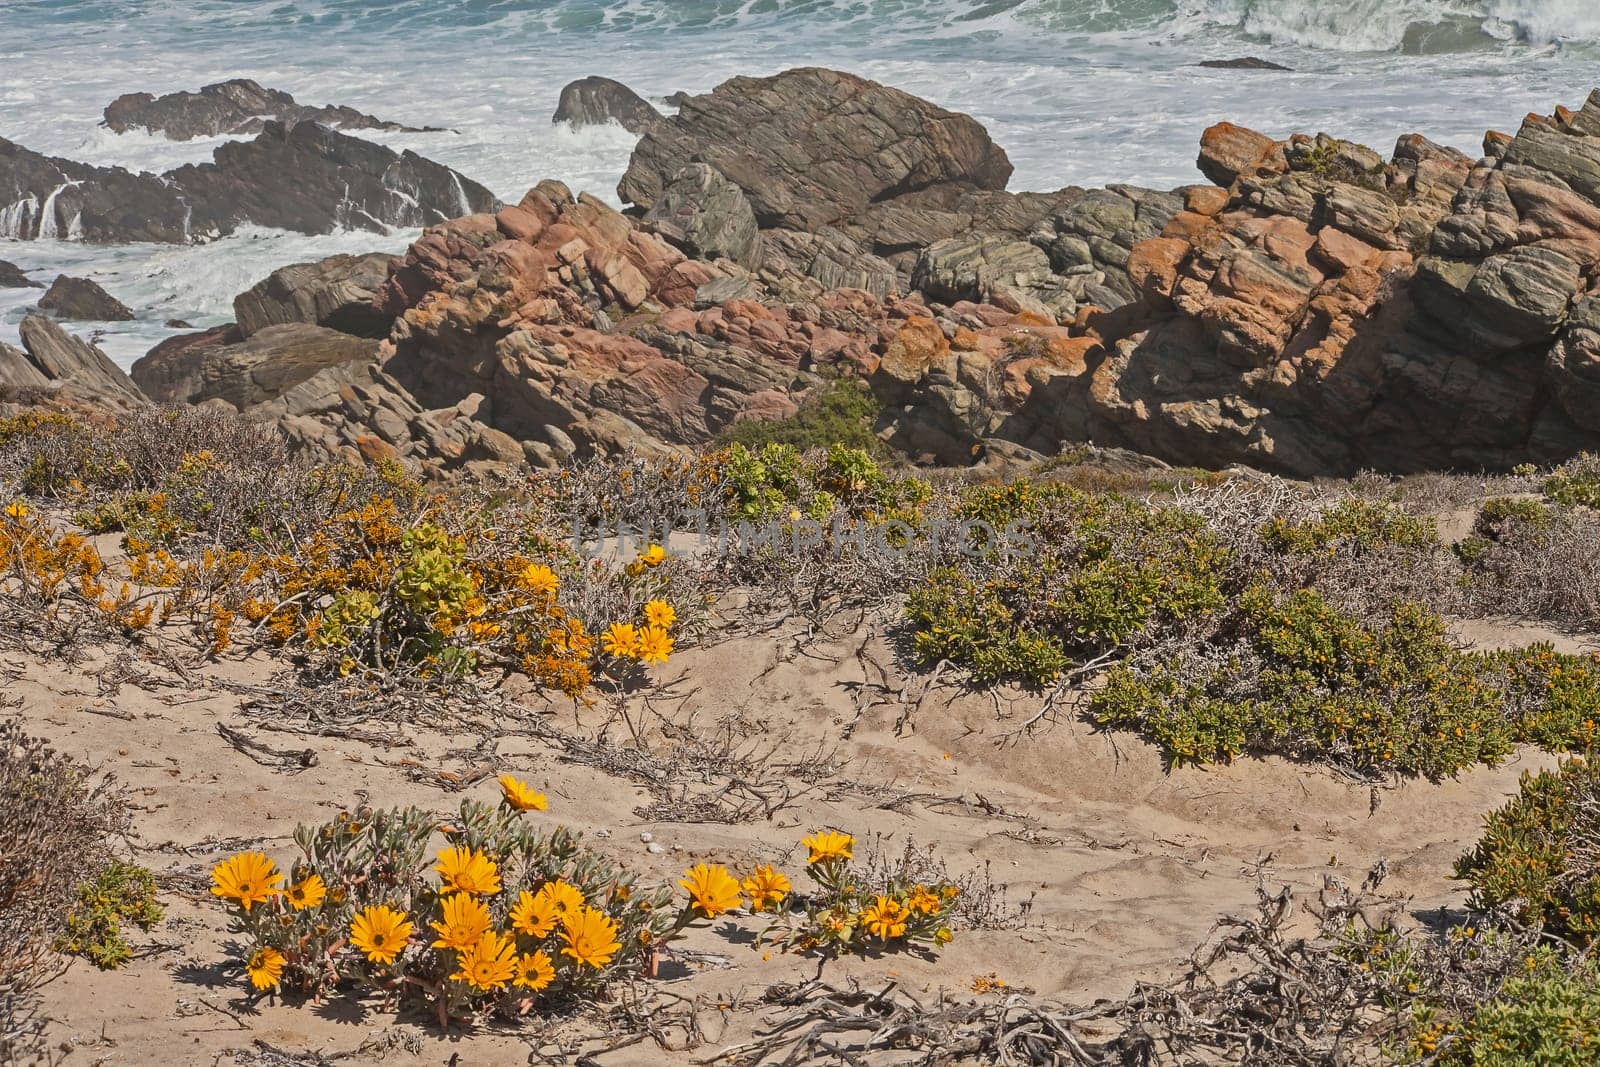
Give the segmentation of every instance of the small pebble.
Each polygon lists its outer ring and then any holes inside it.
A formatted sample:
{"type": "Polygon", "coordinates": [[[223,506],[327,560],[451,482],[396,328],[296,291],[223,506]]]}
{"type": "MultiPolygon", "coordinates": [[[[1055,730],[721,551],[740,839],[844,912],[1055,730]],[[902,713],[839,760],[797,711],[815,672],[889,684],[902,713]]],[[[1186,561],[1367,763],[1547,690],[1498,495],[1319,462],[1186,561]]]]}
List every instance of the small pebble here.
{"type": "Polygon", "coordinates": [[[594,837],[602,839],[609,839],[611,835],[611,831],[607,828],[601,828],[594,831],[594,837]]]}
{"type": "Polygon", "coordinates": [[[642,831],[639,836],[640,842],[648,844],[653,840],[653,835],[648,831],[642,831]]]}
{"type": "Polygon", "coordinates": [[[647,845],[647,851],[652,854],[663,854],[666,850],[660,843],[652,842],[647,845]]]}

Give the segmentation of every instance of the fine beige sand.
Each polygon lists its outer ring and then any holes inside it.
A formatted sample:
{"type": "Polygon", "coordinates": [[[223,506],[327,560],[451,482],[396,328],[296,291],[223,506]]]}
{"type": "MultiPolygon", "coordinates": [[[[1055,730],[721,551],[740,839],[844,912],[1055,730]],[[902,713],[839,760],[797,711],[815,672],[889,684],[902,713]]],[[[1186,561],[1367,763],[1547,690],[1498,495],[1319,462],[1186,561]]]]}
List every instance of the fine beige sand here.
{"type": "MultiPolygon", "coordinates": [[[[771,818],[734,825],[644,821],[634,811],[654,799],[640,786],[564,758],[560,747],[521,727],[513,714],[452,732],[371,722],[363,726],[392,745],[265,731],[223,682],[267,684],[277,665],[264,657],[211,665],[187,677],[145,662],[151,679],[108,689],[98,677],[113,653],[70,664],[16,654],[0,656],[0,674],[28,729],[114,775],[134,793],[136,859],[159,873],[168,917],[149,936],[136,935],[137,960],[114,973],[80,962],[42,991],[53,1045],[68,1064],[537,1063],[650,1064],[708,1062],[767,1017],[756,1000],[770,984],[814,976],[818,962],[751,947],[757,921],[746,916],[693,932],[654,984],[659,1021],[698,999],[705,1042],[693,1051],[664,1050],[648,1038],[602,1052],[618,1040],[595,1017],[443,1034],[426,1018],[396,1019],[373,1003],[336,1000],[320,1005],[250,1004],[223,914],[208,894],[210,864],[239,848],[260,847],[284,862],[297,821],[322,822],[355,802],[454,809],[460,776],[484,775],[465,792],[490,801],[499,793],[489,770],[514,772],[549,792],[551,809],[529,817],[574,826],[647,875],[671,883],[690,862],[780,863],[800,882],[803,833],[830,824],[897,853],[908,839],[935,845],[954,873],[985,866],[1024,912],[1015,928],[961,933],[936,961],[905,954],[827,964],[827,976],[972,996],[973,977],[996,974],[1012,988],[1075,1000],[1126,994],[1135,980],[1167,980],[1222,913],[1251,911],[1258,881],[1311,898],[1329,874],[1356,881],[1381,858],[1414,920],[1465,903],[1450,866],[1477,835],[1482,816],[1514,791],[1519,773],[1554,762],[1537,752],[1436,785],[1413,781],[1377,791],[1328,771],[1273,759],[1165,772],[1156,751],[1129,735],[1099,735],[1069,712],[1022,735],[1017,727],[1040,706],[1037,696],[989,694],[913,679],[903,701],[889,698],[857,715],[855,682],[906,685],[887,640],[867,625],[804,643],[789,630],[686,650],[661,671],[650,709],[637,694],[628,707],[647,737],[660,738],[660,715],[705,730],[720,722],[792,760],[828,750],[843,767],[829,782],[771,818]],[[315,751],[314,766],[289,772],[261,765],[218,736],[218,722],[273,748],[315,751]],[[640,833],[665,846],[652,854],[640,833]]],[[[576,711],[569,703],[538,706],[560,730],[592,736],[608,715],[601,705],[576,711]]],[[[1484,646],[1553,636],[1518,625],[1476,622],[1460,629],[1461,638],[1484,646]]]]}

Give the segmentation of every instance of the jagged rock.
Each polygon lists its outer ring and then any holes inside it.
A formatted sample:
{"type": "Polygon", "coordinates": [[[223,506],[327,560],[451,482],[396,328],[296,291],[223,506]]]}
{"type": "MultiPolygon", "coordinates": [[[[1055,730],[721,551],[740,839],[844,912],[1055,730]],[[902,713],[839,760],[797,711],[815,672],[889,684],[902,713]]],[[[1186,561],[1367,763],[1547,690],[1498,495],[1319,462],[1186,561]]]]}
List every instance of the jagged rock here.
{"type": "Polygon", "coordinates": [[[1552,349],[1548,361],[1548,374],[1560,405],[1573,422],[1581,426],[1600,427],[1600,295],[1590,294],[1574,304],[1562,337],[1552,349]]]}
{"type": "Polygon", "coordinates": [[[1213,60],[1206,60],[1198,64],[1201,68],[1216,69],[1273,71],[1280,72],[1292,72],[1292,68],[1267,60],[1256,57],[1242,57],[1233,59],[1213,60]]]}
{"type": "Polygon", "coordinates": [[[59,275],[38,302],[39,308],[52,312],[56,318],[66,321],[131,321],[136,317],[132,310],[108,293],[94,281],[65,275],[59,275]]]}
{"type": "Polygon", "coordinates": [[[25,351],[0,342],[0,390],[14,395],[17,391],[49,389],[52,380],[35,364],[25,351]]]}
{"type": "Polygon", "coordinates": [[[185,166],[159,176],[91,166],[42,155],[0,138],[0,191],[0,230],[0,237],[26,240],[66,236],[96,243],[139,241],[182,243],[215,237],[248,223],[320,235],[345,227],[385,232],[391,227],[420,227],[468,213],[494,210],[498,205],[490,191],[455,171],[408,151],[400,154],[309,121],[291,127],[268,121],[254,141],[226,143],[215,150],[213,162],[185,166]]]}
{"type": "Polygon", "coordinates": [[[180,190],[151,174],[134,174],[121,168],[96,167],[35,152],[0,137],[0,238],[27,240],[68,236],[95,243],[143,241],[178,243],[190,240],[189,211],[180,190]]]}
{"type": "Polygon", "coordinates": [[[227,328],[166,340],[133,365],[132,379],[150,397],[161,402],[200,403],[218,398],[243,411],[276,398],[326,368],[354,362],[372,362],[376,357],[379,343],[305,322],[267,325],[245,339],[227,328]]]}
{"type": "Polygon", "coordinates": [[[68,385],[81,394],[123,406],[145,402],[146,398],[132,381],[98,348],[69,333],[44,315],[30,314],[18,325],[22,344],[30,360],[47,380],[68,385]]]}
{"type": "Polygon", "coordinates": [[[124,94],[105,108],[103,125],[120,134],[136,128],[164,134],[170,140],[185,140],[204,136],[257,134],[269,119],[291,124],[314,120],[339,129],[372,129],[389,131],[426,132],[436,128],[417,128],[383,120],[348,107],[338,106],[315,107],[298,104],[288,92],[263,87],[251,79],[235,79],[202,87],[198,92],[176,92],[157,97],[147,93],[124,94]]]}
{"type": "Polygon", "coordinates": [[[575,128],[616,122],[632,133],[642,133],[663,116],[643,98],[620,82],[600,76],[591,76],[569,83],[562,90],[552,122],[567,122],[575,128]]]}
{"type": "Polygon", "coordinates": [[[388,334],[393,318],[378,311],[372,298],[387,279],[389,269],[399,258],[382,252],[357,256],[338,255],[312,263],[297,264],[281,268],[233,300],[235,318],[241,333],[247,338],[268,326],[287,323],[310,323],[360,337],[381,338],[388,334]]]}
{"type": "Polygon", "coordinates": [[[825,227],[814,233],[778,229],[764,232],[762,244],[762,270],[773,275],[799,275],[816,281],[821,289],[862,289],[880,297],[902,287],[899,273],[893,265],[865,249],[844,233],[825,227]]]}
{"type": "Polygon", "coordinates": [[[389,148],[348,136],[316,123],[284,124],[270,121],[252,142],[229,142],[215,150],[213,163],[183,166],[167,175],[192,203],[194,231],[224,233],[245,222],[307,233],[327,233],[345,227],[386,232],[391,227],[421,227],[463,215],[496,210],[498,202],[488,190],[455,171],[409,151],[397,154],[389,148]]]}
{"type": "Polygon", "coordinates": [[[693,258],[707,260],[726,258],[752,270],[760,263],[761,238],[754,213],[743,191],[707,164],[691,164],[676,176],[644,217],[649,227],[693,258]]]}
{"type": "Polygon", "coordinates": [[[638,144],[618,190],[623,200],[648,211],[673,179],[691,162],[708,163],[745,191],[762,227],[814,231],[861,211],[873,202],[942,185],[968,189],[1003,189],[1013,170],[1008,159],[976,121],[896,90],[846,73],[804,67],[766,78],[733,78],[705,95],[689,98],[678,114],[651,127],[638,144]]]}
{"type": "Polygon", "coordinates": [[[960,301],[987,302],[998,296],[1032,294],[1036,286],[1052,278],[1050,259],[1043,251],[1027,241],[978,232],[938,242],[926,249],[918,261],[912,277],[912,286],[935,300],[948,303],[960,301]]]}
{"type": "Polygon", "coordinates": [[[44,288],[43,284],[29,279],[21,269],[8,261],[0,260],[0,288],[44,288]]]}

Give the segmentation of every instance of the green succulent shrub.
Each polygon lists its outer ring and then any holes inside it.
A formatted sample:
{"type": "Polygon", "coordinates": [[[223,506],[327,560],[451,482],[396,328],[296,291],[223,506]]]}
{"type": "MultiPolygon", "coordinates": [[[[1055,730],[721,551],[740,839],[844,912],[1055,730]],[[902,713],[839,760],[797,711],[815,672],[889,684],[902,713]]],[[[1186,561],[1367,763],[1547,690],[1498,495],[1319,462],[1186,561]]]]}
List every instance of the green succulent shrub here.
{"type": "Polygon", "coordinates": [[[123,923],[130,923],[148,932],[165,914],[156,899],[156,886],[152,872],[133,864],[113,859],[94,880],[79,887],[77,898],[67,915],[65,927],[55,944],[57,951],[86,958],[103,969],[115,969],[131,959],[131,950],[123,936],[123,923]]]}

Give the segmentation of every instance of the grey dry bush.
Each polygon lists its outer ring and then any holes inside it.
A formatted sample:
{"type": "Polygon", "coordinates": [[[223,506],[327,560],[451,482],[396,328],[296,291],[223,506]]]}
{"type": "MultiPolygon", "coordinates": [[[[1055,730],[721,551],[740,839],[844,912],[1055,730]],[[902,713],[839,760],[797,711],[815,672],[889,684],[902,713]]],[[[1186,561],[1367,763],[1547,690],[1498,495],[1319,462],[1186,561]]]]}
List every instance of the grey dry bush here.
{"type": "Polygon", "coordinates": [[[112,857],[111,840],[128,829],[130,815],[115,784],[24,732],[14,720],[0,723],[0,1064],[13,1054],[19,1061],[29,1049],[29,1035],[37,1031],[31,1020],[30,993],[59,970],[63,961],[50,947],[64,924],[78,887],[93,878],[112,857]]]}

